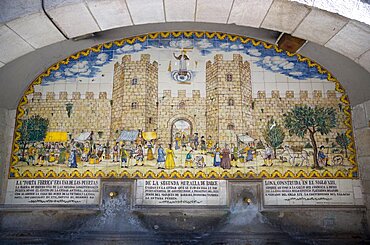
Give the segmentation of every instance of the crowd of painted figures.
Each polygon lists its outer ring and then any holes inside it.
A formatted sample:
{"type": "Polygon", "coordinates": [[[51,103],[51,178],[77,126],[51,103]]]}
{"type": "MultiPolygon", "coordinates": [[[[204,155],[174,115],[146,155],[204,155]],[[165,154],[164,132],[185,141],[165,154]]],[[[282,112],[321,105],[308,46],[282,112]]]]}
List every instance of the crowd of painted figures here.
{"type": "MultiPolygon", "coordinates": [[[[79,142],[72,140],[69,142],[41,142],[29,144],[20,155],[20,159],[28,165],[41,166],[66,165],[71,168],[76,168],[84,163],[95,164],[106,162],[119,163],[121,168],[126,168],[136,166],[143,166],[147,163],[152,162],[156,162],[157,169],[171,169],[181,166],[184,162],[184,168],[192,168],[196,167],[201,168],[208,166],[220,167],[225,169],[229,169],[233,166],[238,167],[238,162],[252,161],[256,153],[253,143],[245,145],[232,143],[221,148],[217,142],[214,142],[210,135],[206,140],[204,136],[198,138],[198,134],[194,134],[193,138],[185,135],[175,137],[173,144],[169,144],[165,147],[156,140],[145,140],[139,136],[135,141],[109,142],[104,144],[96,143],[92,140],[88,140],[84,142],[79,142]],[[213,163],[206,164],[206,155],[211,155],[213,159],[213,163]],[[177,159],[181,157],[185,159],[177,159]]],[[[146,166],[153,166],[152,163],[146,166]]]]}
{"type": "MultiPolygon", "coordinates": [[[[169,144],[165,147],[155,139],[146,141],[142,137],[138,137],[135,141],[126,141],[101,144],[90,140],[83,142],[79,142],[72,140],[66,143],[50,142],[42,142],[29,144],[20,155],[20,160],[28,165],[37,166],[45,166],[64,165],[71,168],[77,168],[85,163],[91,164],[110,163],[118,163],[121,168],[126,168],[138,166],[143,166],[154,167],[160,169],[172,169],[180,167],[189,168],[219,167],[225,169],[229,169],[233,167],[239,168],[241,164],[252,161],[260,156],[263,161],[261,166],[273,166],[274,150],[269,145],[264,145],[264,149],[260,151],[257,150],[254,142],[246,143],[241,142],[221,145],[217,142],[214,142],[209,135],[207,139],[203,136],[198,138],[198,134],[194,134],[193,137],[174,135],[173,144],[169,144]],[[209,157],[207,163],[206,158],[207,154],[209,157]],[[212,161],[208,161],[211,157],[212,161]]],[[[318,158],[321,166],[326,165],[327,167],[328,157],[324,152],[324,148],[320,147],[318,154],[318,158]]],[[[308,154],[301,154],[301,167],[305,160],[308,166],[308,154]]],[[[285,149],[289,153],[289,147],[285,149]]],[[[289,158],[287,162],[291,163],[289,158]]]]}

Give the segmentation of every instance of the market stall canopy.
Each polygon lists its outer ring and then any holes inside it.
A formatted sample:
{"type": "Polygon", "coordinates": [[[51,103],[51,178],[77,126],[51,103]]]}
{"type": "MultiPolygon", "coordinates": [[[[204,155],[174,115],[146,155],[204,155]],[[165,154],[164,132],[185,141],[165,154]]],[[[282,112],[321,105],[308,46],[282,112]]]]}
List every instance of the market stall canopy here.
{"type": "Polygon", "coordinates": [[[68,138],[67,132],[47,132],[46,136],[44,141],[47,142],[65,142],[69,139],[68,138]]]}
{"type": "Polygon", "coordinates": [[[91,136],[91,132],[85,132],[81,133],[77,138],[76,136],[75,141],[80,142],[89,140],[91,136]]]}
{"type": "Polygon", "coordinates": [[[157,133],[155,132],[143,132],[142,135],[145,140],[149,141],[155,139],[157,139],[157,133]]]}
{"type": "Polygon", "coordinates": [[[254,139],[248,135],[245,135],[241,134],[237,136],[240,142],[241,141],[243,143],[251,143],[255,141],[255,139],[254,139]]]}
{"type": "Polygon", "coordinates": [[[126,130],[122,130],[117,140],[118,141],[135,141],[137,138],[139,134],[139,131],[135,130],[129,130],[131,131],[126,130]]]}

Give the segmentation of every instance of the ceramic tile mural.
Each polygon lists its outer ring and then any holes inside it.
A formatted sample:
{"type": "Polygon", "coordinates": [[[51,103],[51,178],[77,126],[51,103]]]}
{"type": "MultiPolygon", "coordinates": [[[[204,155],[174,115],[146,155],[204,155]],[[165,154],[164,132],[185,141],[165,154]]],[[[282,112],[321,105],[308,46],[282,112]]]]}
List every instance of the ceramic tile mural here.
{"type": "Polygon", "coordinates": [[[192,32],[175,32],[171,33],[156,33],[102,44],[77,53],[59,62],[40,75],[29,87],[19,104],[9,177],[14,178],[109,178],[243,178],[247,179],[268,178],[323,178],[357,178],[357,172],[348,98],[340,84],[331,74],[315,62],[299,55],[286,52],[273,45],[249,38],[218,33],[192,32]]]}

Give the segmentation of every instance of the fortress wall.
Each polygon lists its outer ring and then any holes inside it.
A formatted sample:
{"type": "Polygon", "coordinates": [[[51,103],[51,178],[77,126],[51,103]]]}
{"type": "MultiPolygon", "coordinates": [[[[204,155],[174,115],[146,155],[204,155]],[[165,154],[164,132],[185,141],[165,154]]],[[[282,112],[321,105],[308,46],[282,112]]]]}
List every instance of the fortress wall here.
{"type": "Polygon", "coordinates": [[[191,97],[186,97],[186,90],[179,90],[177,95],[172,95],[170,90],[164,90],[163,97],[159,98],[158,117],[158,133],[161,137],[160,141],[164,144],[169,144],[171,140],[170,130],[171,132],[172,123],[181,118],[191,120],[189,121],[194,122],[193,127],[193,133],[198,133],[199,137],[206,136],[206,103],[205,98],[200,96],[200,90],[193,90],[191,97]]]}
{"type": "Polygon", "coordinates": [[[238,141],[236,135],[246,133],[251,127],[251,116],[250,107],[246,106],[251,103],[252,94],[251,85],[250,67],[247,61],[243,62],[243,57],[239,54],[234,54],[232,60],[224,60],[221,54],[214,55],[213,63],[209,61],[206,64],[207,102],[207,120],[209,116],[210,122],[207,121],[207,134],[211,135],[215,142],[219,142],[221,144],[234,142],[238,141]]]}
{"type": "Polygon", "coordinates": [[[337,133],[345,132],[347,128],[344,123],[345,119],[345,115],[338,104],[340,104],[344,107],[337,97],[335,91],[327,91],[324,98],[322,92],[323,91],[314,91],[313,97],[307,97],[307,91],[302,91],[297,95],[292,91],[287,91],[284,97],[280,97],[279,91],[273,91],[271,97],[266,97],[266,93],[263,91],[258,91],[258,98],[253,99],[253,108],[252,112],[253,118],[253,129],[250,133],[255,139],[263,139],[263,133],[269,120],[273,117],[285,130],[286,138],[290,137],[288,142],[286,139],[284,142],[290,145],[303,146],[310,141],[308,135],[303,139],[296,136],[289,137],[289,133],[283,126],[283,114],[286,113],[296,105],[307,105],[312,107],[316,106],[325,107],[331,107],[335,108],[336,112],[337,125],[329,135],[322,135],[319,133],[315,134],[318,146],[322,145],[327,146],[326,139],[327,137],[330,142],[335,142],[335,138],[337,133]]]}
{"type": "Polygon", "coordinates": [[[140,129],[144,131],[154,131],[157,127],[157,120],[158,72],[158,63],[155,61],[151,63],[149,54],[142,54],[139,60],[131,61],[131,55],[123,55],[121,63],[116,63],[114,69],[113,95],[112,120],[111,128],[112,136],[116,136],[116,132],[125,129],[133,130],[140,129]],[[133,79],[137,80],[137,84],[133,84],[133,79]],[[135,103],[136,107],[133,107],[133,103],[135,103]]]}
{"type": "Polygon", "coordinates": [[[81,94],[75,91],[72,95],[72,99],[67,99],[68,95],[67,92],[60,92],[57,99],[54,92],[48,92],[46,95],[46,99],[42,99],[42,94],[39,92],[35,92],[32,99],[25,107],[27,117],[38,115],[49,120],[48,132],[57,131],[69,132],[73,138],[77,136],[82,132],[94,131],[95,135],[95,139],[103,142],[108,140],[110,135],[111,102],[107,98],[107,92],[100,92],[97,97],[93,92],[86,92],[84,99],[81,99],[81,94]],[[67,104],[71,104],[73,107],[69,118],[68,116],[67,109],[67,104]],[[98,132],[102,132],[102,137],[98,137],[98,132]]]}

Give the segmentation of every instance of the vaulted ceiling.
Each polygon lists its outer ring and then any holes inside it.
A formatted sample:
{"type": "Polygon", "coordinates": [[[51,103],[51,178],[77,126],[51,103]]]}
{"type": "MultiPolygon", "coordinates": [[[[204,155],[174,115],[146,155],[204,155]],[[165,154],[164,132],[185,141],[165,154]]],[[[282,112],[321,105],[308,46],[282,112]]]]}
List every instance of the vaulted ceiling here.
{"type": "Polygon", "coordinates": [[[125,0],[44,0],[44,7],[41,1],[7,0],[1,2],[0,13],[2,25],[0,29],[0,62],[1,66],[27,53],[39,48],[70,38],[120,27],[151,23],[174,22],[185,22],[190,21],[229,24],[262,28],[288,33],[334,50],[352,59],[370,71],[370,26],[370,6],[362,1],[301,1],[308,5],[285,0],[125,0]],[[360,18],[364,23],[343,17],[360,18]]]}
{"type": "MultiPolygon", "coordinates": [[[[348,58],[370,72],[370,4],[365,0],[328,0],[324,1],[314,0],[42,0],[1,0],[0,5],[0,73],[0,87],[6,77],[2,72],[9,72],[11,68],[3,69],[9,66],[19,64],[26,54],[40,51],[59,43],[61,47],[65,47],[63,56],[63,49],[59,48],[55,56],[63,58],[69,55],[74,51],[73,47],[79,47],[82,39],[89,44],[94,44],[111,30],[118,28],[124,32],[120,36],[127,36],[128,30],[136,29],[136,33],[140,33],[142,26],[157,24],[171,30],[184,29],[186,25],[199,30],[206,30],[208,22],[213,29],[219,24],[218,31],[225,30],[232,32],[238,27],[246,27],[246,35],[253,36],[253,27],[265,34],[260,35],[255,32],[255,37],[274,43],[281,33],[288,33],[292,35],[309,41],[306,45],[312,45],[314,52],[316,47],[324,47],[332,50],[348,58]]],[[[28,77],[33,80],[34,73],[28,77]]],[[[34,72],[41,72],[36,69],[34,72]]]]}

